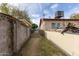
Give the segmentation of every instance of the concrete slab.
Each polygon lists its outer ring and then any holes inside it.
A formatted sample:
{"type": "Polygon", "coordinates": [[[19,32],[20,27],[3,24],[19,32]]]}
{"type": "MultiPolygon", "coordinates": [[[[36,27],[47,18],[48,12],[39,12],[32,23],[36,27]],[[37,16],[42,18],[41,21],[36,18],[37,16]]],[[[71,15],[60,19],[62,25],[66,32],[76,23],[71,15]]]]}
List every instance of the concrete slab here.
{"type": "Polygon", "coordinates": [[[66,32],[63,36],[61,33],[57,32],[45,31],[46,33],[47,38],[53,42],[59,47],[65,51],[72,56],[79,56],[79,35],[75,34],[67,34],[66,32]]]}

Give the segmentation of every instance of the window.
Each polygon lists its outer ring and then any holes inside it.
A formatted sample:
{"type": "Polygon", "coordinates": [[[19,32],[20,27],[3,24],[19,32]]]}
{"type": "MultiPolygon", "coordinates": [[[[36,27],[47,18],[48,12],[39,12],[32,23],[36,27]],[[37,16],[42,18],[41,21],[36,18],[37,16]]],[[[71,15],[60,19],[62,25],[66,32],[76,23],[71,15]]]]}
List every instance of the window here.
{"type": "Polygon", "coordinates": [[[60,23],[57,23],[57,29],[60,29],[60,23]]]}
{"type": "Polygon", "coordinates": [[[54,28],[55,30],[56,26],[56,23],[52,23],[52,30],[54,28]]]}
{"type": "Polygon", "coordinates": [[[52,29],[60,29],[60,23],[52,23],[52,29]]]}

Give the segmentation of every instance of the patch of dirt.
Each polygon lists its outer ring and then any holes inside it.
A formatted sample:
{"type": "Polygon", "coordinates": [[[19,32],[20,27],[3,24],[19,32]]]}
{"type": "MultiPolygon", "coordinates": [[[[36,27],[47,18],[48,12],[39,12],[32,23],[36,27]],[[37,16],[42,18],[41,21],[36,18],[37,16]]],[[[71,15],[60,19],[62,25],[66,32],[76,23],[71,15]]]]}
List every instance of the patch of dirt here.
{"type": "Polygon", "coordinates": [[[19,53],[21,54],[19,55],[26,56],[65,56],[64,52],[62,52],[62,50],[57,47],[49,40],[42,35],[38,34],[40,33],[36,31],[36,33],[35,31],[32,35],[31,33],[31,37],[28,42],[26,42],[19,53]]]}
{"type": "Polygon", "coordinates": [[[24,44],[26,45],[22,48],[21,55],[25,56],[23,55],[28,56],[35,56],[40,55],[39,48],[39,41],[40,43],[39,39],[40,40],[39,36],[41,36],[37,33],[39,32],[34,32],[31,36],[31,38],[27,44],[24,44]]]}

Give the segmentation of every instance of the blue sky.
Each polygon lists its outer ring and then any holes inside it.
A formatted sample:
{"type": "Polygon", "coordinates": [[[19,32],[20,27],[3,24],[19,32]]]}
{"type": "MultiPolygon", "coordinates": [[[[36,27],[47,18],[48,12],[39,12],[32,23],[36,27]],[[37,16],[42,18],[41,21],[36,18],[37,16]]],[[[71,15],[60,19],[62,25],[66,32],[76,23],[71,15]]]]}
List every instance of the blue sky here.
{"type": "Polygon", "coordinates": [[[35,23],[39,25],[40,18],[42,18],[43,16],[44,13],[46,15],[44,17],[47,18],[54,18],[55,14],[55,12],[59,10],[64,11],[64,18],[69,18],[71,14],[78,13],[79,13],[79,4],[77,3],[20,3],[18,4],[13,4],[11,5],[17,6],[21,9],[25,10],[24,9],[28,12],[28,13],[31,18],[31,20],[35,23]]]}

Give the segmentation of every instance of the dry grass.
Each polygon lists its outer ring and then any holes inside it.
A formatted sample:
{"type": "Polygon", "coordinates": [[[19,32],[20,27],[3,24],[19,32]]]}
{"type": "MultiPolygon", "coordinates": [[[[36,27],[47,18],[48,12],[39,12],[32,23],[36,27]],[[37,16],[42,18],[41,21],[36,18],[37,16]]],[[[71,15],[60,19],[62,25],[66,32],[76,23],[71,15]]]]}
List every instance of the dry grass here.
{"type": "Polygon", "coordinates": [[[40,39],[41,39],[40,42],[40,49],[39,47],[41,55],[42,56],[66,56],[66,54],[59,48],[49,40],[45,37],[44,38],[45,34],[44,36],[45,32],[41,30],[41,32],[39,32],[43,34],[42,36],[40,33],[40,39]]]}
{"type": "Polygon", "coordinates": [[[44,37],[45,37],[45,31],[43,30],[39,30],[39,34],[44,37]]]}
{"type": "MultiPolygon", "coordinates": [[[[31,38],[28,43],[26,43],[21,52],[20,51],[21,55],[25,56],[29,55],[30,56],[36,55],[41,56],[65,56],[65,52],[64,54],[59,48],[55,46],[52,42],[42,35],[40,34],[40,36],[38,32],[37,34],[33,34],[31,38]]],[[[43,32],[42,32],[41,33],[45,33],[43,32]]]]}
{"type": "Polygon", "coordinates": [[[40,52],[42,56],[65,56],[67,55],[63,52],[57,47],[49,40],[47,39],[42,37],[42,39],[40,41],[40,52]]]}

